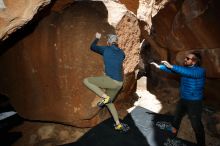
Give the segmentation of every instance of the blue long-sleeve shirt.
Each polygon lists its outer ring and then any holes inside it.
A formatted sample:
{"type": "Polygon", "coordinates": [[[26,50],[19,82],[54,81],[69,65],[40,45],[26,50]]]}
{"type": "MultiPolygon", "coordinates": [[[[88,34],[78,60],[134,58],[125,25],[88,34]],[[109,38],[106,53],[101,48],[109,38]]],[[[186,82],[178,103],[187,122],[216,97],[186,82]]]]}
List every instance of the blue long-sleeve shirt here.
{"type": "Polygon", "coordinates": [[[123,50],[114,45],[108,46],[97,46],[98,40],[100,39],[95,39],[91,45],[90,49],[95,52],[103,56],[103,58],[105,69],[105,74],[115,80],[119,81],[123,81],[122,72],[122,67],[123,61],[125,58],[125,54],[123,50]]]}
{"type": "Polygon", "coordinates": [[[205,69],[198,66],[187,67],[174,65],[172,69],[168,69],[165,65],[160,65],[160,70],[162,70],[171,73],[176,73],[180,75],[181,76],[180,87],[180,96],[182,99],[193,100],[201,100],[203,97],[203,93],[205,82],[205,69]]]}

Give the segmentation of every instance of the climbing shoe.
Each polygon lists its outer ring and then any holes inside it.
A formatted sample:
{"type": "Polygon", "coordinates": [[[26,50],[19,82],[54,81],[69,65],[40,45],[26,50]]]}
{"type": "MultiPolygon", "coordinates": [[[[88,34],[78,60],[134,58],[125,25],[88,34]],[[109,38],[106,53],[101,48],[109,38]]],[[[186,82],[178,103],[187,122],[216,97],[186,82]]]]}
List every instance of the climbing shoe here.
{"type": "Polygon", "coordinates": [[[130,128],[127,124],[121,123],[117,125],[114,125],[115,130],[121,132],[127,132],[130,128]]]}
{"type": "Polygon", "coordinates": [[[165,130],[170,132],[175,135],[177,135],[177,129],[173,127],[167,127],[165,130]]]}
{"type": "Polygon", "coordinates": [[[99,102],[98,101],[97,106],[102,107],[106,104],[110,103],[111,102],[111,98],[108,96],[104,98],[99,102]]]}
{"type": "Polygon", "coordinates": [[[161,121],[160,121],[156,123],[156,126],[163,130],[167,131],[175,135],[177,135],[177,129],[172,126],[169,122],[161,121]]]}

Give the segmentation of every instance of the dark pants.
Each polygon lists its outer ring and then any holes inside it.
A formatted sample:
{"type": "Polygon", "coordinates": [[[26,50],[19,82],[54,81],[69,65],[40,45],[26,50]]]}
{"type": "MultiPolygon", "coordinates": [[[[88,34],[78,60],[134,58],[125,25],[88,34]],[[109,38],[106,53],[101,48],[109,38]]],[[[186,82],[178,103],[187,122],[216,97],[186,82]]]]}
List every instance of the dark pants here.
{"type": "Polygon", "coordinates": [[[178,130],[180,126],[181,121],[184,115],[187,114],[188,114],[191,124],[196,136],[197,144],[199,146],[205,146],[205,134],[203,125],[201,120],[202,110],[202,101],[200,100],[192,101],[194,100],[188,100],[180,99],[177,105],[176,109],[175,118],[174,116],[173,126],[178,130]]]}

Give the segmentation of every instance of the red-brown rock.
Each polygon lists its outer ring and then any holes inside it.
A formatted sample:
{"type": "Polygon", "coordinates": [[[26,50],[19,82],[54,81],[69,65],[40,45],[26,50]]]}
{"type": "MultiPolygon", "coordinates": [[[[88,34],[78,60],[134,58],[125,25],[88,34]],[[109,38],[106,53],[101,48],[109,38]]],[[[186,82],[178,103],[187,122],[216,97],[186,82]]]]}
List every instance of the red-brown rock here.
{"type": "MultiPolygon", "coordinates": [[[[102,2],[77,2],[59,13],[52,12],[38,23],[31,33],[23,38],[11,48],[5,51],[0,58],[0,67],[2,68],[0,74],[0,92],[10,97],[13,105],[19,114],[23,117],[33,120],[52,121],[69,124],[79,127],[90,127],[98,123],[106,118],[106,111],[101,110],[96,106],[98,97],[83,85],[83,79],[90,76],[96,76],[103,75],[103,68],[102,57],[90,50],[90,44],[95,37],[95,32],[101,32],[103,36],[99,44],[106,45],[106,34],[110,33],[114,33],[114,28],[107,23],[107,10],[105,6],[102,2]]],[[[116,33],[119,35],[119,46],[125,51],[126,59],[124,64],[125,78],[124,86],[121,93],[118,98],[118,106],[125,110],[126,107],[119,105],[128,102],[129,96],[135,90],[135,81],[132,72],[138,62],[138,51],[140,30],[138,26],[138,21],[134,15],[127,13],[118,25],[116,33]]],[[[33,27],[31,24],[26,27],[33,27]]],[[[29,28],[25,28],[24,31],[29,28]]]]}
{"type": "Polygon", "coordinates": [[[0,40],[5,40],[9,35],[17,30],[30,21],[33,17],[38,11],[41,8],[49,4],[50,2],[50,0],[33,0],[35,1],[27,0],[20,0],[15,2],[14,0],[4,0],[4,2],[5,8],[1,9],[0,10],[0,40]]]}

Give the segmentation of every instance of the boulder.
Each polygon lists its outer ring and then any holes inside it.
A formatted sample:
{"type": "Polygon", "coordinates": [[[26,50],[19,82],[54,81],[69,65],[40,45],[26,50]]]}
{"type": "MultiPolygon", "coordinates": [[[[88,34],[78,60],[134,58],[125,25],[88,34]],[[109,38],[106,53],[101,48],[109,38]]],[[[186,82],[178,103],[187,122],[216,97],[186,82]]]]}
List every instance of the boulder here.
{"type": "MultiPolygon", "coordinates": [[[[124,14],[120,21],[117,19],[114,24],[115,28],[109,24],[108,18],[111,13],[106,6],[112,7],[109,2],[107,6],[101,2],[75,2],[71,5],[58,13],[52,11],[38,22],[34,21],[22,29],[22,34],[27,34],[23,37],[15,33],[15,37],[21,38],[18,42],[14,42],[14,46],[5,50],[0,59],[0,68],[1,66],[0,79],[1,83],[0,87],[0,91],[12,99],[11,101],[17,112],[24,118],[32,120],[51,121],[73,125],[79,127],[89,127],[94,126],[108,117],[107,110],[101,110],[96,105],[99,97],[84,86],[83,79],[90,76],[98,76],[103,75],[103,66],[102,57],[90,50],[90,43],[94,40],[96,31],[102,33],[102,37],[98,45],[106,45],[107,40],[106,35],[109,33],[116,33],[119,37],[119,46],[125,51],[126,57],[124,64],[124,83],[123,88],[116,102],[119,109],[126,112],[126,108],[123,104],[129,101],[130,96],[135,89],[135,81],[133,73],[134,69],[138,62],[139,54],[139,41],[140,31],[137,18],[133,14],[126,12],[123,6],[119,7],[124,14]]],[[[112,23],[114,17],[110,17],[112,23]]]]}
{"type": "Polygon", "coordinates": [[[34,0],[36,1],[28,0],[21,0],[14,2],[16,1],[10,0],[5,0],[1,2],[0,11],[0,40],[5,40],[11,34],[22,27],[24,25],[28,23],[41,8],[46,6],[47,5],[52,1],[48,0],[34,0]]]}

